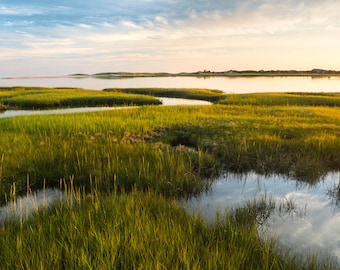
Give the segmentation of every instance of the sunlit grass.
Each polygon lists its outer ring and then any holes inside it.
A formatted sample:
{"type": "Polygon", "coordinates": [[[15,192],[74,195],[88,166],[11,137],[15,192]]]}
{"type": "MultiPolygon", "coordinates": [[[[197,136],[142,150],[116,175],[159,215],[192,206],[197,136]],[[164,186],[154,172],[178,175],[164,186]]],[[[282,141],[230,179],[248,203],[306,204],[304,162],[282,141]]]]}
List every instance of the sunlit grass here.
{"type": "Polygon", "coordinates": [[[207,187],[209,183],[200,179],[200,174],[204,173],[201,168],[205,168],[209,164],[214,167],[212,156],[205,151],[190,152],[185,149],[177,149],[162,143],[155,144],[150,142],[158,140],[164,135],[164,129],[158,125],[154,126],[151,116],[146,117],[145,113],[151,109],[143,108],[139,110],[134,109],[123,111],[117,114],[107,114],[107,112],[100,112],[96,114],[82,114],[54,116],[49,117],[41,116],[29,118],[24,117],[20,118],[4,119],[0,122],[2,143],[0,147],[0,152],[3,156],[2,189],[2,196],[8,193],[12,183],[16,182],[18,192],[23,192],[28,177],[33,188],[42,186],[42,182],[46,181],[48,186],[58,185],[59,179],[74,176],[78,185],[88,182],[90,176],[96,178],[101,187],[106,190],[110,190],[113,178],[117,179],[118,184],[129,191],[134,185],[143,190],[150,188],[168,195],[182,195],[198,193],[207,187]]]}
{"type": "Polygon", "coordinates": [[[224,98],[224,93],[220,90],[203,89],[197,88],[108,88],[103,91],[112,92],[121,92],[126,93],[141,94],[159,97],[181,98],[190,99],[204,100],[212,102],[216,102],[224,98]]]}
{"type": "Polygon", "coordinates": [[[258,219],[266,218],[271,205],[256,202],[219,217],[213,224],[208,225],[197,216],[188,214],[173,201],[169,200],[198,194],[209,187],[212,178],[222,171],[246,172],[251,170],[261,173],[282,173],[310,183],[317,181],[327,172],[340,169],[340,108],[327,106],[284,106],[227,105],[159,107],[148,106],[123,110],[59,115],[40,115],[0,119],[0,183],[1,201],[12,200],[20,194],[26,194],[28,182],[32,191],[47,186],[59,187],[60,180],[71,179],[73,194],[68,200],[58,203],[48,210],[43,209],[26,222],[7,221],[0,226],[0,243],[3,248],[0,253],[0,269],[33,268],[49,269],[53,268],[76,269],[81,268],[114,269],[118,268],[181,269],[337,269],[318,264],[314,257],[303,265],[298,257],[285,255],[271,240],[261,239],[258,234],[258,219]]]}
{"type": "Polygon", "coordinates": [[[340,106],[340,93],[310,93],[298,92],[296,93],[263,93],[241,94],[232,94],[226,95],[225,99],[219,101],[220,104],[231,105],[244,105],[267,106],[298,106],[296,105],[305,106],[325,106],[336,107],[340,106]]]}
{"type": "Polygon", "coordinates": [[[99,179],[104,183],[110,183],[115,175],[119,182],[129,190],[136,182],[141,189],[153,188],[171,194],[199,191],[207,184],[202,184],[201,176],[213,176],[221,170],[237,172],[245,172],[253,170],[259,173],[280,173],[313,183],[329,171],[340,170],[340,115],[339,108],[283,106],[270,107],[242,106],[196,106],[190,107],[180,106],[178,107],[147,107],[116,111],[107,111],[66,115],[42,115],[1,119],[0,124],[2,167],[2,196],[7,193],[11,183],[16,182],[19,190],[23,190],[28,176],[33,186],[40,186],[44,179],[50,184],[58,183],[60,178],[67,178],[74,175],[76,181],[87,180],[90,175],[99,179]],[[190,183],[196,183],[192,188],[190,183]]]}
{"type": "Polygon", "coordinates": [[[263,211],[261,206],[252,206],[218,216],[213,224],[208,224],[197,215],[190,215],[174,201],[169,201],[151,192],[143,193],[134,190],[129,195],[125,193],[113,193],[108,196],[102,196],[94,192],[91,197],[82,195],[81,190],[74,190],[48,209],[42,207],[34,216],[23,221],[7,220],[0,225],[0,244],[3,248],[0,253],[0,269],[16,269],[20,268],[31,269],[146,269],[337,269],[330,263],[318,263],[314,257],[300,259],[279,249],[273,240],[259,238],[256,219],[263,211]],[[250,211],[253,216],[247,216],[250,211]]]}
{"type": "Polygon", "coordinates": [[[73,107],[102,106],[108,106],[119,105],[119,106],[160,104],[161,102],[153,97],[149,96],[134,94],[125,94],[121,92],[110,93],[96,90],[88,90],[77,88],[53,88],[31,87],[0,87],[0,103],[10,108],[33,109],[41,109],[73,107]]]}

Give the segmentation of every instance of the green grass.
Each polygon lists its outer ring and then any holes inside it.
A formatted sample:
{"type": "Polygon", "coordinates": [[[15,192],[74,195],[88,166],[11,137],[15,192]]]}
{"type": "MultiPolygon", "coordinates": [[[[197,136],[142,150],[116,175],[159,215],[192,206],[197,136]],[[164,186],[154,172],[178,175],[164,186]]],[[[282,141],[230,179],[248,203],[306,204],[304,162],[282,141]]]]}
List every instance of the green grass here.
{"type": "Polygon", "coordinates": [[[1,201],[14,199],[17,195],[26,193],[28,182],[31,189],[41,189],[44,185],[56,187],[70,180],[76,195],[64,203],[55,205],[49,210],[43,209],[27,222],[8,221],[0,225],[0,269],[33,268],[48,269],[53,268],[76,269],[122,269],[127,268],[170,269],[337,269],[319,264],[313,256],[303,265],[298,256],[285,254],[270,240],[260,239],[257,229],[259,217],[264,220],[269,206],[255,203],[228,213],[209,225],[196,216],[190,215],[170,199],[195,195],[209,188],[213,177],[224,171],[246,172],[251,170],[261,173],[281,173],[312,184],[327,172],[340,170],[340,108],[335,106],[308,106],[308,95],[302,105],[244,105],[181,106],[171,107],[146,106],[121,110],[59,115],[40,115],[0,119],[0,183],[1,201]]]}
{"type": "Polygon", "coordinates": [[[210,154],[202,150],[195,152],[190,152],[185,149],[177,149],[162,143],[150,143],[164,136],[164,130],[149,113],[152,108],[140,108],[121,111],[117,114],[109,114],[105,111],[94,114],[82,114],[54,116],[48,117],[43,116],[2,119],[0,123],[1,129],[0,133],[2,141],[0,148],[0,152],[3,156],[1,179],[0,178],[2,200],[12,184],[16,182],[18,192],[24,192],[28,177],[33,188],[41,188],[45,179],[48,186],[56,186],[61,178],[75,177],[75,182],[79,185],[86,183],[91,175],[104,190],[111,190],[113,178],[116,178],[119,185],[130,191],[134,185],[143,190],[152,189],[167,195],[182,195],[198,193],[209,184],[200,178],[203,167],[214,167],[214,159],[210,154]]]}
{"type": "Polygon", "coordinates": [[[219,101],[219,104],[230,105],[244,105],[267,106],[325,106],[336,107],[340,106],[340,93],[310,93],[299,92],[295,93],[270,93],[240,94],[232,94],[226,95],[226,98],[219,101]]]}
{"type": "Polygon", "coordinates": [[[28,177],[33,187],[40,188],[45,179],[50,186],[58,185],[60,179],[74,176],[77,183],[87,182],[90,176],[95,177],[105,190],[109,188],[115,176],[120,186],[129,190],[136,184],[140,190],[152,189],[170,195],[195,194],[210,185],[203,177],[212,177],[222,170],[237,172],[246,172],[253,170],[259,173],[280,173],[311,183],[318,181],[326,172],[340,170],[340,117],[339,108],[283,106],[215,106],[143,107],[117,111],[106,111],[65,115],[41,115],[0,119],[0,153],[2,157],[0,187],[2,200],[12,184],[16,181],[18,191],[24,192],[28,177]]]}
{"type": "Polygon", "coordinates": [[[119,93],[118,92],[112,93],[94,90],[88,90],[76,88],[53,88],[31,87],[0,87],[0,103],[9,108],[32,109],[45,109],[56,108],[75,107],[98,106],[112,106],[116,105],[119,106],[160,104],[161,102],[153,97],[143,95],[119,93]]]}
{"type": "Polygon", "coordinates": [[[0,225],[0,244],[2,248],[0,254],[0,269],[143,269],[337,269],[329,262],[318,263],[315,257],[300,259],[279,249],[273,240],[262,240],[258,235],[256,222],[246,223],[239,222],[249,212],[245,209],[237,212],[218,216],[213,224],[209,225],[197,215],[190,215],[174,201],[169,201],[152,193],[141,193],[134,191],[129,195],[123,193],[106,196],[95,195],[90,198],[82,196],[78,191],[75,198],[68,197],[63,203],[58,202],[49,209],[42,209],[25,222],[8,221],[0,225]]]}
{"type": "Polygon", "coordinates": [[[187,99],[193,99],[209,101],[214,103],[224,98],[223,91],[219,90],[188,88],[109,88],[102,90],[108,92],[118,92],[129,93],[140,94],[159,97],[184,98],[187,99]]]}

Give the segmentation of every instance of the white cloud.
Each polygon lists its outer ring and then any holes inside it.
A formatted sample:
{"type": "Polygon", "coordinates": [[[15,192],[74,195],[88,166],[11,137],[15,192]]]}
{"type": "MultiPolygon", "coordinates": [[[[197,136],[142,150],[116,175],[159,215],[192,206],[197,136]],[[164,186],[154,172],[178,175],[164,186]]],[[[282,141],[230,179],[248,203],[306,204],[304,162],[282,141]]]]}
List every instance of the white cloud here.
{"type": "Polygon", "coordinates": [[[168,25],[168,20],[164,17],[160,16],[156,16],[155,19],[155,21],[159,23],[164,25],[168,25]]]}
{"type": "Polygon", "coordinates": [[[76,23],[76,27],[78,27],[87,29],[91,29],[94,27],[92,25],[81,23],[77,24],[76,23]]]}
{"type": "Polygon", "coordinates": [[[10,6],[12,7],[6,6],[0,6],[0,15],[8,15],[19,16],[17,15],[24,16],[30,16],[40,14],[44,13],[43,12],[42,10],[36,7],[32,8],[28,7],[16,6],[10,6]]]}
{"type": "Polygon", "coordinates": [[[121,25],[124,27],[128,28],[129,29],[142,29],[142,27],[135,23],[131,21],[126,20],[122,20],[124,21],[121,21],[121,25]]]}

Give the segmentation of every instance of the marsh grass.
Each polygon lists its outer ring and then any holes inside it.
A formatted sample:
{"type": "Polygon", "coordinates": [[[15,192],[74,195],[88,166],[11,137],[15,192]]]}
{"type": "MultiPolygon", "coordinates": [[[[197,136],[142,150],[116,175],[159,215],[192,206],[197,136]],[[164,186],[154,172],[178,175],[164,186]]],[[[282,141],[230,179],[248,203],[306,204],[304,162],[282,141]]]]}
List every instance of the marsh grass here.
{"type": "Polygon", "coordinates": [[[217,161],[226,171],[245,172],[252,170],[262,174],[275,173],[284,174],[300,180],[312,183],[318,180],[329,171],[339,170],[340,166],[339,157],[340,143],[338,138],[339,130],[339,124],[338,109],[315,108],[309,107],[271,107],[233,106],[227,108],[215,107],[217,113],[219,112],[222,116],[213,117],[209,119],[201,119],[200,123],[182,124],[175,125],[169,130],[167,139],[172,144],[182,144],[192,147],[199,147],[206,150],[214,155],[217,161]]]}
{"type": "Polygon", "coordinates": [[[264,174],[281,173],[313,184],[327,172],[340,170],[340,117],[339,108],[283,106],[215,106],[142,107],[127,110],[84,113],[69,115],[41,115],[1,119],[0,123],[2,172],[1,194],[2,200],[14,181],[17,185],[18,192],[24,192],[28,176],[33,188],[46,180],[48,185],[56,186],[60,178],[75,177],[75,182],[80,184],[92,177],[96,177],[104,189],[109,187],[114,176],[119,184],[129,190],[136,183],[141,190],[151,189],[170,195],[196,194],[210,185],[202,177],[213,177],[223,170],[235,172],[247,172],[251,170],[264,174]]]}
{"type": "Polygon", "coordinates": [[[120,92],[111,93],[94,90],[88,90],[77,88],[53,88],[31,87],[0,87],[0,100],[3,105],[9,108],[34,109],[59,108],[69,107],[92,106],[112,106],[117,105],[121,106],[138,105],[148,105],[155,104],[153,105],[161,104],[161,102],[153,97],[149,96],[134,94],[127,94],[120,92]]]}
{"type": "Polygon", "coordinates": [[[27,178],[29,178],[32,188],[41,187],[42,182],[46,181],[47,185],[52,187],[58,185],[59,179],[74,176],[76,185],[85,185],[90,177],[94,177],[103,190],[109,191],[112,187],[112,179],[115,178],[120,187],[130,191],[135,184],[140,190],[146,190],[150,188],[167,196],[185,196],[199,193],[209,187],[210,181],[203,180],[201,177],[205,172],[204,168],[212,166],[215,159],[206,151],[200,150],[193,152],[186,148],[178,148],[159,142],[164,130],[158,126],[152,128],[147,122],[151,121],[144,114],[145,107],[140,110],[124,111],[116,116],[101,112],[94,114],[82,114],[46,117],[42,116],[33,117],[26,123],[25,118],[3,119],[2,123],[2,143],[0,147],[3,156],[2,169],[2,200],[9,191],[10,186],[15,182],[17,187],[17,192],[24,192],[27,178]],[[13,145],[21,145],[21,147],[13,147],[13,145]]]}
{"type": "Polygon", "coordinates": [[[140,94],[158,97],[182,98],[189,99],[193,99],[209,101],[214,103],[224,98],[224,94],[223,91],[219,90],[188,88],[107,88],[102,91],[109,92],[120,92],[127,93],[140,94]]]}
{"type": "Polygon", "coordinates": [[[255,206],[248,210],[239,211],[237,215],[226,213],[219,215],[213,223],[209,225],[198,215],[190,215],[173,200],[167,200],[160,196],[151,192],[140,192],[135,189],[128,193],[114,191],[104,196],[94,187],[90,196],[73,186],[72,181],[63,181],[64,196],[49,207],[39,208],[32,217],[25,220],[8,219],[0,224],[0,244],[2,248],[0,254],[0,269],[7,269],[136,269],[300,269],[336,269],[336,264],[330,261],[319,263],[313,256],[303,260],[279,249],[273,239],[262,240],[258,233],[256,222],[252,221],[260,212],[254,213],[262,207],[255,206]],[[248,222],[239,221],[247,218],[248,222]],[[250,210],[254,215],[248,216],[250,210]]]}
{"type": "Polygon", "coordinates": [[[228,212],[231,219],[238,226],[243,226],[248,227],[257,226],[264,238],[266,234],[264,233],[268,228],[273,220],[276,216],[283,217],[291,216],[292,217],[297,216],[301,218],[306,217],[306,208],[302,208],[298,207],[297,203],[291,198],[278,199],[274,199],[270,194],[264,193],[263,195],[255,197],[251,199],[247,199],[240,203],[232,207],[228,212]]]}
{"type": "MultiPolygon", "coordinates": [[[[123,269],[127,268],[170,269],[337,269],[328,263],[322,264],[314,257],[302,261],[300,257],[282,252],[272,240],[259,238],[258,229],[259,221],[264,222],[272,207],[259,202],[217,217],[213,224],[208,225],[198,216],[188,214],[171,199],[197,194],[209,187],[211,181],[206,179],[224,170],[242,172],[253,170],[263,173],[283,173],[311,183],[316,182],[323,173],[340,168],[340,115],[338,107],[291,106],[214,105],[210,106],[190,106],[166,107],[148,106],[117,111],[107,111],[66,115],[41,115],[0,119],[1,201],[14,200],[18,195],[26,193],[28,181],[30,190],[40,189],[45,182],[46,187],[61,187],[69,196],[50,207],[43,209],[24,222],[8,220],[0,225],[0,268],[5,269],[25,268],[58,269],[123,269]]],[[[287,203],[288,208],[294,205],[287,203]]]]}
{"type": "MultiPolygon", "coordinates": [[[[210,182],[201,180],[199,173],[202,159],[193,157],[199,154],[193,153],[180,152],[167,146],[159,147],[147,143],[121,144],[113,140],[93,136],[87,136],[83,138],[66,142],[61,139],[52,139],[47,142],[38,142],[33,144],[39,149],[32,149],[29,159],[24,156],[10,163],[6,163],[6,155],[3,162],[11,168],[18,168],[15,172],[9,170],[5,167],[3,171],[3,191],[8,189],[10,183],[17,182],[18,193],[24,191],[24,174],[29,177],[32,187],[38,186],[45,179],[48,186],[54,187],[59,184],[59,179],[74,176],[75,184],[79,186],[86,185],[90,177],[94,177],[102,190],[110,191],[113,187],[112,180],[116,179],[119,186],[127,190],[131,190],[135,186],[142,190],[152,189],[168,196],[196,194],[208,188],[210,182]]],[[[25,147],[22,154],[29,150],[25,147]]]]}
{"type": "Polygon", "coordinates": [[[218,103],[228,105],[243,105],[266,106],[323,106],[336,107],[340,106],[340,93],[311,93],[301,92],[291,93],[287,93],[266,93],[238,94],[232,94],[226,95],[226,98],[219,101],[218,103]]]}

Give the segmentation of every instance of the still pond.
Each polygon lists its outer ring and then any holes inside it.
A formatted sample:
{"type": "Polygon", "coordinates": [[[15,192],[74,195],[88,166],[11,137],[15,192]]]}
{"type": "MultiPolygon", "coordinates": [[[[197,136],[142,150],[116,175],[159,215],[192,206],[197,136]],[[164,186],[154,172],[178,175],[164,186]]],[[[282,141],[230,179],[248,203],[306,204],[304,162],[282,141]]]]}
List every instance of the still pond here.
{"type": "Polygon", "coordinates": [[[223,210],[237,206],[242,206],[247,200],[254,201],[254,199],[259,199],[274,200],[277,207],[271,214],[269,218],[261,228],[266,234],[275,236],[283,246],[301,252],[306,252],[313,251],[318,253],[323,252],[329,253],[335,256],[340,260],[340,210],[338,198],[334,198],[332,195],[334,188],[339,188],[340,172],[328,174],[324,177],[315,185],[304,184],[295,180],[279,175],[265,176],[252,173],[239,175],[235,174],[227,174],[216,180],[210,191],[198,197],[185,202],[185,207],[190,211],[198,212],[209,221],[213,220],[217,211],[223,213],[223,210]],[[278,210],[279,204],[283,206],[281,210],[278,210]]]}

